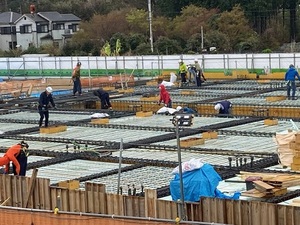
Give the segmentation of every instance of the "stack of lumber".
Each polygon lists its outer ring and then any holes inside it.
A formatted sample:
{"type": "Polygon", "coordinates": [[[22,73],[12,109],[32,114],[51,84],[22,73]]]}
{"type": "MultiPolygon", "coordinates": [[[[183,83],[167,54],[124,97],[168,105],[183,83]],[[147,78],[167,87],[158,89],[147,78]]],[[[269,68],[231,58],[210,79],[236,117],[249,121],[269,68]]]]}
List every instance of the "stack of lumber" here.
{"type": "Polygon", "coordinates": [[[258,176],[262,178],[262,180],[257,180],[252,182],[255,188],[244,192],[242,192],[242,196],[254,197],[261,198],[265,198],[277,196],[282,195],[287,193],[287,188],[290,187],[300,185],[300,175],[281,173],[258,173],[242,172],[241,170],[240,175],[241,173],[241,178],[245,180],[250,176],[258,176]]]}
{"type": "Polygon", "coordinates": [[[299,171],[300,169],[300,134],[298,131],[295,135],[295,140],[291,142],[290,142],[289,146],[291,150],[292,148],[293,154],[293,159],[291,165],[291,169],[297,171],[299,171]]]}

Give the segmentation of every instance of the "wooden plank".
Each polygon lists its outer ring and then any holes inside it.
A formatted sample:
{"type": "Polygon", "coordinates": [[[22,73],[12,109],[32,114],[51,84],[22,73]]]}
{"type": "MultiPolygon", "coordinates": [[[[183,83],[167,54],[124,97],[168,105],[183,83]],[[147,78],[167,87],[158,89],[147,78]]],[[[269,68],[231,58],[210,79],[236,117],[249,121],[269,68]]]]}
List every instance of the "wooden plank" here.
{"type": "MultiPolygon", "coordinates": [[[[177,218],[175,217],[177,216],[173,217],[172,212],[173,212],[171,203],[173,202],[171,201],[164,201],[165,213],[165,219],[172,219],[177,218]]],[[[161,201],[163,201],[162,199],[161,201]]]]}
{"type": "Polygon", "coordinates": [[[36,169],[37,168],[33,169],[31,178],[30,180],[29,189],[26,197],[25,204],[24,204],[27,209],[29,202],[29,200],[30,198],[33,193],[36,181],[37,174],[38,170],[36,169]]]}
{"type": "Polygon", "coordinates": [[[94,213],[100,213],[100,198],[99,185],[95,183],[93,183],[93,190],[92,188],[94,199],[94,213]]]}
{"type": "Polygon", "coordinates": [[[134,216],[133,206],[134,202],[133,204],[133,200],[132,196],[124,196],[125,208],[125,215],[128,216],[134,216]]]}
{"type": "Polygon", "coordinates": [[[238,201],[238,203],[237,201],[235,205],[234,203],[234,221],[235,221],[234,225],[245,225],[242,222],[242,201],[238,201]]]}
{"type": "Polygon", "coordinates": [[[14,206],[14,200],[12,190],[12,177],[14,177],[10,175],[6,175],[5,178],[5,184],[6,188],[5,189],[6,191],[5,198],[9,198],[10,197],[9,201],[6,204],[6,206],[14,206]]]}
{"type": "Polygon", "coordinates": [[[266,196],[266,193],[260,192],[259,190],[255,189],[250,189],[252,190],[245,191],[240,194],[243,196],[258,198],[261,198],[266,196]]]}
{"type": "Polygon", "coordinates": [[[61,189],[60,197],[61,201],[61,211],[69,211],[69,189],[61,189]]]}
{"type": "Polygon", "coordinates": [[[43,186],[44,192],[43,190],[44,196],[44,200],[43,205],[45,210],[49,210],[52,209],[51,206],[50,188],[50,179],[45,179],[41,180],[43,181],[43,186]]]}
{"type": "Polygon", "coordinates": [[[261,222],[261,205],[259,201],[251,201],[250,206],[250,215],[249,217],[251,221],[250,224],[261,225],[262,225],[261,222]]]}
{"type": "Polygon", "coordinates": [[[113,194],[109,193],[107,195],[107,214],[111,214],[110,215],[114,214],[114,209],[113,198],[113,194]]]}
{"type": "Polygon", "coordinates": [[[287,208],[286,206],[278,205],[277,208],[277,224],[280,225],[286,225],[286,208],[287,208]]]}
{"type": "Polygon", "coordinates": [[[272,191],[272,190],[274,187],[262,181],[258,180],[257,181],[253,181],[254,184],[256,189],[263,192],[268,192],[272,191]]]}
{"type": "MultiPolygon", "coordinates": [[[[286,207],[286,215],[285,213],[286,219],[286,224],[284,225],[292,225],[296,224],[294,222],[294,208],[292,207],[286,207]]],[[[296,222],[299,223],[299,221],[296,222]]]]}
{"type": "Polygon", "coordinates": [[[157,198],[157,194],[156,190],[146,189],[145,192],[145,213],[146,217],[158,218],[157,217],[157,204],[156,206],[157,198]]]}
{"type": "Polygon", "coordinates": [[[121,208],[119,200],[119,197],[120,195],[113,194],[113,196],[112,200],[114,200],[109,204],[113,204],[114,206],[113,210],[113,214],[118,215],[122,215],[121,212],[121,208]]]}
{"type": "Polygon", "coordinates": [[[166,213],[166,206],[165,201],[161,200],[158,200],[157,203],[157,217],[162,219],[166,219],[167,218],[166,213]]]}
{"type": "Polygon", "coordinates": [[[235,214],[236,212],[234,210],[234,206],[237,202],[238,201],[230,200],[226,200],[225,205],[227,206],[225,206],[227,211],[226,218],[226,224],[235,224],[235,214]]]}
{"type": "Polygon", "coordinates": [[[60,207],[57,205],[57,196],[61,195],[58,193],[58,188],[54,187],[50,187],[50,196],[51,208],[53,211],[56,207],[60,207]]]}
{"type": "Polygon", "coordinates": [[[93,184],[89,182],[86,182],[85,185],[86,194],[87,204],[87,211],[90,213],[94,212],[94,203],[93,188],[93,184]]]}
{"type": "Polygon", "coordinates": [[[105,192],[100,192],[99,194],[99,198],[100,206],[99,204],[100,209],[100,213],[105,214],[107,213],[107,201],[108,203],[106,196],[107,196],[105,192]]]}
{"type": "Polygon", "coordinates": [[[295,224],[299,223],[300,219],[300,207],[293,207],[294,213],[293,215],[294,223],[295,224]]]}
{"type": "Polygon", "coordinates": [[[251,225],[251,220],[250,216],[251,217],[249,213],[250,209],[250,205],[251,203],[247,201],[241,201],[241,209],[240,214],[241,212],[240,218],[241,216],[241,224],[244,225],[251,225]]]}
{"type": "Polygon", "coordinates": [[[77,208],[76,207],[76,193],[74,188],[73,190],[69,190],[69,208],[70,212],[78,212],[77,208]]]}
{"type": "Polygon", "coordinates": [[[17,184],[17,176],[13,176],[11,177],[12,179],[12,184],[11,186],[12,190],[13,206],[14,207],[20,207],[19,202],[18,190],[22,187],[19,187],[19,184],[17,184]]]}
{"type": "MultiPolygon", "coordinates": [[[[71,191],[74,191],[74,196],[75,200],[74,198],[75,202],[74,211],[79,212],[83,212],[82,210],[81,199],[80,194],[81,190],[75,190],[77,189],[71,191]]],[[[71,205],[70,206],[71,208],[71,205]]]]}
{"type": "Polygon", "coordinates": [[[40,187],[41,189],[40,185],[39,180],[37,177],[35,183],[33,190],[32,197],[33,195],[33,208],[38,209],[40,209],[40,187]]]}
{"type": "Polygon", "coordinates": [[[80,206],[81,204],[81,212],[85,212],[86,214],[87,210],[87,204],[86,195],[85,191],[80,191],[80,196],[81,202],[80,206]]]}
{"type": "Polygon", "coordinates": [[[215,201],[216,199],[216,203],[217,219],[218,223],[225,223],[226,221],[226,217],[227,213],[225,201],[222,199],[216,198],[215,201]]]}
{"type": "Polygon", "coordinates": [[[138,198],[139,204],[139,213],[140,217],[146,217],[146,216],[145,212],[146,214],[145,207],[145,199],[144,197],[140,197],[138,198]]]}
{"type": "Polygon", "coordinates": [[[140,201],[140,197],[134,196],[133,199],[133,216],[138,217],[140,217],[140,212],[139,207],[140,209],[140,203],[139,205],[140,201]]]}

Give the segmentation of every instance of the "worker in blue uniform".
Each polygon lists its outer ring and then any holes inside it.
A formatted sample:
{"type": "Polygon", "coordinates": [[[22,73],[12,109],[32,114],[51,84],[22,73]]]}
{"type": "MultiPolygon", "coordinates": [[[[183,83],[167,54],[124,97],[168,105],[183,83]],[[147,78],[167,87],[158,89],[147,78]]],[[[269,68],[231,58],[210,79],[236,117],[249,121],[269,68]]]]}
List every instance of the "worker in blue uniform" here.
{"type": "Polygon", "coordinates": [[[219,114],[231,114],[232,104],[231,102],[227,100],[222,100],[224,101],[217,102],[214,107],[214,108],[218,113],[219,114]]]}

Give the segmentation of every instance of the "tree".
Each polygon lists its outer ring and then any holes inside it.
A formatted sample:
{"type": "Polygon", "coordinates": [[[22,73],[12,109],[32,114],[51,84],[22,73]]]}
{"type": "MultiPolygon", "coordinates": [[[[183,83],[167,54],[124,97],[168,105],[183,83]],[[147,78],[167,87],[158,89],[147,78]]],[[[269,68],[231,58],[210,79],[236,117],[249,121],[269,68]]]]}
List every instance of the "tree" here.
{"type": "Polygon", "coordinates": [[[144,44],[148,43],[147,42],[147,37],[141,34],[135,33],[133,33],[128,36],[128,43],[130,47],[131,52],[132,51],[135,51],[139,45],[144,44]]]}
{"type": "Polygon", "coordinates": [[[127,34],[130,32],[130,27],[128,23],[125,19],[128,11],[129,10],[125,9],[123,10],[117,11],[113,11],[106,15],[94,15],[91,19],[90,21],[85,22],[81,23],[80,27],[87,36],[91,39],[96,40],[103,43],[101,44],[103,45],[107,39],[108,41],[116,32],[127,34]]]}
{"type": "Polygon", "coordinates": [[[208,21],[209,21],[211,17],[217,13],[217,9],[208,10],[204,8],[200,7],[197,7],[193,5],[189,5],[189,6],[183,8],[181,12],[181,15],[176,17],[173,21],[173,25],[172,30],[174,36],[180,37],[185,40],[188,40],[192,35],[196,33],[200,33],[201,29],[201,27],[206,30],[209,30],[208,21]]]}
{"type": "MultiPolygon", "coordinates": [[[[124,54],[124,53],[129,51],[130,50],[130,46],[128,42],[128,36],[123,33],[115,33],[110,39],[110,43],[111,49],[117,49],[115,48],[120,47],[119,52],[119,54],[124,54]],[[116,46],[118,41],[118,39],[121,46],[116,46]]],[[[116,54],[116,52],[113,53],[116,54]]]]}
{"type": "Polygon", "coordinates": [[[146,35],[149,29],[148,14],[145,10],[136,9],[132,9],[129,13],[126,14],[126,20],[128,23],[131,29],[131,32],[138,33],[140,33],[146,35]]]}
{"type": "Polygon", "coordinates": [[[155,49],[156,49],[158,54],[166,54],[164,55],[172,54],[176,54],[180,52],[182,52],[182,50],[178,42],[174,40],[172,40],[166,37],[160,37],[154,44],[155,49]]]}
{"type": "Polygon", "coordinates": [[[205,45],[207,48],[214,47],[216,47],[217,52],[225,52],[223,53],[229,52],[230,48],[230,44],[229,39],[225,34],[219,31],[215,30],[212,30],[205,33],[205,40],[204,38],[205,45]]]}
{"type": "Polygon", "coordinates": [[[221,13],[220,17],[217,20],[218,31],[226,35],[229,39],[230,51],[234,51],[240,48],[238,46],[240,42],[244,42],[246,40],[250,37],[258,35],[250,28],[248,21],[245,16],[243,11],[239,5],[236,5],[229,13],[228,11],[221,13]]]}

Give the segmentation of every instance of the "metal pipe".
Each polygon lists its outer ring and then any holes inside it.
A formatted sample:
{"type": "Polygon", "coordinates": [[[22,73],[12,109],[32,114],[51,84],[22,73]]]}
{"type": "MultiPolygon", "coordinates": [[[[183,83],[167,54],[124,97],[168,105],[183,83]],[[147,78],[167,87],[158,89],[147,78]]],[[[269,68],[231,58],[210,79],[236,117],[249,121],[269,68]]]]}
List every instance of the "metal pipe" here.
{"type": "Polygon", "coordinates": [[[178,159],[179,167],[179,171],[180,189],[180,218],[183,220],[185,220],[185,216],[184,201],[184,195],[182,171],[181,153],[180,141],[179,132],[179,122],[178,118],[174,118],[176,125],[176,131],[177,145],[178,159]]]}
{"type": "Polygon", "coordinates": [[[120,180],[121,172],[122,158],[123,142],[123,141],[122,137],[120,143],[120,147],[119,162],[118,177],[117,193],[118,195],[120,192],[120,180]]]}
{"type": "Polygon", "coordinates": [[[151,0],[148,0],[148,4],[149,18],[149,26],[150,42],[151,51],[153,54],[154,49],[153,48],[153,40],[152,25],[152,15],[151,4],[151,0]]]}

